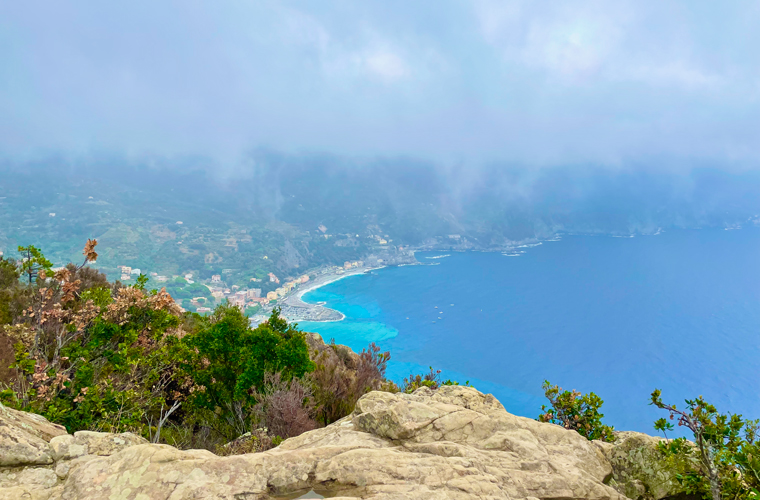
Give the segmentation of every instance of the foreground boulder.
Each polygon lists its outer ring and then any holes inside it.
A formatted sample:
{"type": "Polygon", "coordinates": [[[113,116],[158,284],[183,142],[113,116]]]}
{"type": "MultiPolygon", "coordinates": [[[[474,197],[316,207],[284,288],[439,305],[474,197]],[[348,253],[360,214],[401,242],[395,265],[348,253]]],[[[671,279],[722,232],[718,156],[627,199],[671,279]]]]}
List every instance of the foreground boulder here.
{"type": "MultiPolygon", "coordinates": [[[[8,465],[0,469],[0,500],[25,498],[66,500],[83,499],[231,499],[264,500],[294,498],[310,490],[331,498],[400,499],[625,499],[624,491],[631,491],[636,499],[643,487],[629,488],[624,475],[614,471],[636,470],[624,463],[626,453],[615,454],[614,446],[601,446],[560,427],[509,414],[495,398],[467,387],[445,386],[435,391],[423,388],[410,395],[373,392],[361,397],[353,414],[332,425],[286,440],[277,448],[262,453],[221,457],[204,450],[181,451],[166,445],[149,444],[137,436],[91,433],[39,437],[46,447],[35,441],[29,445],[47,455],[28,454],[26,467],[8,465]],[[611,458],[617,460],[615,470],[611,458]]],[[[673,493],[671,488],[663,488],[659,498],[673,493]]],[[[646,478],[637,469],[636,480],[646,482],[646,478]]]]}
{"type": "Polygon", "coordinates": [[[0,404],[0,500],[13,500],[61,498],[65,479],[80,465],[99,456],[108,456],[135,445],[147,443],[145,439],[130,433],[117,434],[83,431],[68,435],[64,427],[51,423],[39,415],[13,410],[0,404]]]}
{"type": "Polygon", "coordinates": [[[48,443],[53,437],[66,434],[66,430],[62,426],[50,423],[44,418],[35,414],[17,411],[0,405],[0,467],[35,465],[45,465],[54,463],[53,453],[48,443]]]}
{"type": "Polygon", "coordinates": [[[628,497],[637,500],[651,500],[677,497],[683,499],[691,498],[683,494],[683,487],[678,482],[672,461],[668,460],[658,449],[661,439],[640,433],[632,432],[616,432],[614,444],[596,441],[595,444],[602,450],[613,469],[613,474],[609,484],[623,493],[628,497]]]}

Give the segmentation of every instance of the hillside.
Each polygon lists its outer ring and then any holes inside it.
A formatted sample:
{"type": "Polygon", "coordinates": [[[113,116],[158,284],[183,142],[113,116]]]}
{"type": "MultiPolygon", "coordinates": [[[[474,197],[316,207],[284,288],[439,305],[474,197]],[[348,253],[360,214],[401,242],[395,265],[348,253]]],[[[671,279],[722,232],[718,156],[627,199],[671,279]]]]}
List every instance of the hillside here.
{"type": "Polygon", "coordinates": [[[760,186],[760,176],[752,172],[730,173],[697,168],[681,174],[589,168],[537,170],[511,168],[451,169],[404,159],[378,160],[357,165],[337,156],[288,156],[259,151],[250,158],[250,166],[214,175],[202,161],[133,163],[121,159],[91,160],[73,165],[57,158],[38,163],[6,165],[0,192],[0,251],[14,258],[16,246],[34,244],[58,265],[77,259],[80,241],[97,237],[103,250],[97,266],[113,280],[119,277],[117,266],[123,265],[170,277],[192,274],[202,281],[221,274],[227,286],[250,284],[251,278],[262,279],[272,272],[282,277],[296,276],[309,269],[377,256],[391,260],[403,249],[458,249],[503,250],[516,244],[550,238],[557,234],[649,234],[672,227],[735,227],[754,223],[760,204],[755,194],[760,186]]]}

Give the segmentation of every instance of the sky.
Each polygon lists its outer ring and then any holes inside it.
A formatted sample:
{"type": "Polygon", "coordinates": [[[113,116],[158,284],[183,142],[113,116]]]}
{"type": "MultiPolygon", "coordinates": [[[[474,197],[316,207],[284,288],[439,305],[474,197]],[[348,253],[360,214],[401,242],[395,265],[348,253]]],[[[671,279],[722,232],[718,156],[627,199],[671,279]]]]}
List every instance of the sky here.
{"type": "Polygon", "coordinates": [[[760,166],[760,2],[756,1],[497,1],[284,1],[200,0],[107,2],[0,0],[0,158],[22,158],[43,154],[81,155],[107,152],[172,158],[196,154],[230,166],[259,147],[291,153],[316,152],[356,157],[405,156],[445,163],[493,161],[532,166],[573,164],[618,165],[663,161],[760,166]]]}

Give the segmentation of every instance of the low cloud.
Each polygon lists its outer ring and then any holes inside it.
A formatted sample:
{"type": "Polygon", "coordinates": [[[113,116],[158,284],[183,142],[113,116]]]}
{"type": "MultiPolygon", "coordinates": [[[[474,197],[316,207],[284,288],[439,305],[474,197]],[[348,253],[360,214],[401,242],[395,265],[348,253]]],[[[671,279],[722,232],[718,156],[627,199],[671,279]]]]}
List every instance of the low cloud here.
{"type": "Polygon", "coordinates": [[[380,50],[372,53],[360,59],[362,65],[366,67],[368,71],[386,81],[391,82],[402,78],[407,75],[408,69],[404,61],[397,55],[392,52],[380,50]]]}
{"type": "Polygon", "coordinates": [[[252,148],[268,147],[288,152],[319,151],[364,158],[401,155],[447,163],[479,164],[496,161],[535,166],[580,163],[614,165],[671,160],[755,165],[760,159],[760,54],[747,49],[760,44],[760,6],[746,0],[718,7],[710,2],[605,2],[586,0],[540,4],[524,1],[346,3],[318,2],[153,2],[138,0],[127,6],[48,1],[37,5],[11,1],[0,6],[0,157],[15,157],[43,153],[81,154],[106,152],[169,157],[195,154],[233,169],[252,148]]]}

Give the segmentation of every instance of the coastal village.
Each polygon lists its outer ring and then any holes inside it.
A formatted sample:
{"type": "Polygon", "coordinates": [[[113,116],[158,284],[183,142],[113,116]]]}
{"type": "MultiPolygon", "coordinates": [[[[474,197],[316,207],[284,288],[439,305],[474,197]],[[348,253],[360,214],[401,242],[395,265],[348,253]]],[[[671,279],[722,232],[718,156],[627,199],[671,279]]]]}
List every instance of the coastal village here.
{"type": "MultiPolygon", "coordinates": [[[[301,296],[306,292],[346,276],[362,273],[385,266],[417,264],[412,248],[392,244],[393,240],[373,226],[367,238],[372,241],[370,253],[355,252],[356,260],[345,260],[342,265],[323,264],[317,267],[299,269],[298,258],[287,260],[279,259],[277,264],[273,265],[266,253],[260,257],[266,263],[258,264],[255,259],[248,260],[240,267],[220,268],[221,257],[212,251],[204,255],[205,266],[189,268],[175,267],[170,271],[165,267],[156,269],[147,269],[144,260],[139,267],[123,260],[105,271],[126,285],[134,285],[139,282],[148,290],[165,289],[173,298],[182,311],[189,311],[203,315],[210,314],[218,306],[226,303],[238,308],[256,324],[266,320],[274,308],[281,308],[281,314],[289,321],[334,321],[342,319],[343,315],[320,304],[310,304],[302,301],[301,296]]],[[[317,234],[322,238],[335,240],[335,247],[343,247],[360,235],[330,235],[324,225],[318,225],[317,234]]],[[[184,225],[183,221],[177,221],[177,225],[184,225]]]]}
{"type": "MultiPolygon", "coordinates": [[[[271,286],[278,285],[276,289],[263,293],[261,285],[257,286],[261,279],[251,278],[248,288],[238,285],[226,286],[221,274],[213,274],[210,280],[199,280],[191,273],[168,276],[124,265],[117,266],[120,273],[120,280],[126,284],[135,282],[140,275],[146,275],[149,284],[157,286],[165,286],[170,283],[193,285],[197,283],[207,289],[208,293],[188,299],[174,298],[177,305],[184,311],[189,309],[200,314],[210,313],[214,306],[226,301],[249,315],[253,323],[258,323],[268,316],[274,306],[279,305],[283,308],[283,314],[289,321],[300,320],[322,321],[340,319],[339,313],[317,305],[313,306],[300,301],[300,293],[317,287],[344,276],[348,273],[357,274],[366,270],[364,261],[345,261],[342,266],[323,266],[296,277],[279,277],[270,271],[265,279],[271,286]],[[293,303],[285,299],[298,297],[293,303]]],[[[383,266],[383,259],[373,259],[373,267],[383,266]]]]}

